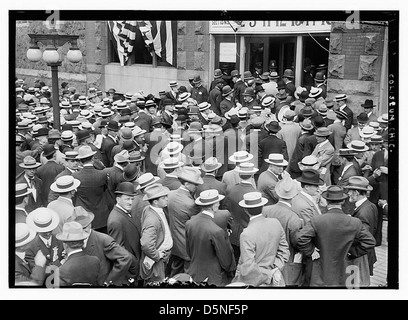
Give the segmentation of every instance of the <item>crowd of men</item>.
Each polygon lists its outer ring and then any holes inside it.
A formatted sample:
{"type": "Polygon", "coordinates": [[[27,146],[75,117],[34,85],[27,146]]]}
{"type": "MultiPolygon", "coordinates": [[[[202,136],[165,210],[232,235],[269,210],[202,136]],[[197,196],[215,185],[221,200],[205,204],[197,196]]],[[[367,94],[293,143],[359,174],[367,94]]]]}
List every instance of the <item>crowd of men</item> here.
{"type": "Polygon", "coordinates": [[[379,114],[372,100],[366,100],[358,113],[349,109],[347,94],[337,94],[331,100],[327,95],[325,70],[314,74],[314,83],[307,87],[295,87],[293,70],[287,69],[280,77],[275,71],[255,74],[234,70],[227,76],[217,68],[213,81],[205,88],[199,75],[192,77],[188,89],[174,81],[157,96],[141,92],[120,94],[111,88],[105,93],[95,87],[80,93],[63,82],[60,100],[60,129],[54,126],[50,88],[38,80],[31,88],[21,79],[16,79],[16,164],[15,217],[10,217],[15,223],[15,286],[149,287],[171,280],[206,284],[214,286],[344,287],[349,276],[348,266],[358,266],[356,286],[369,286],[376,260],[375,247],[382,244],[382,223],[388,216],[388,114],[379,114]]]}

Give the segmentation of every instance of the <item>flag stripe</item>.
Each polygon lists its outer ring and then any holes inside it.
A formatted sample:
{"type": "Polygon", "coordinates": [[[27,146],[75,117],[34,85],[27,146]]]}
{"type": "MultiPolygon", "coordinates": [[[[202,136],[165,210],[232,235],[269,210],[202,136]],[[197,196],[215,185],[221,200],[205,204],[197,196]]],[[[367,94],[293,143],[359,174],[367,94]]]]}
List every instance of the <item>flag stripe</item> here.
{"type": "Polygon", "coordinates": [[[137,21],[108,21],[108,25],[114,38],[116,42],[116,50],[117,50],[121,65],[124,66],[130,55],[132,53],[135,42],[136,35],[137,21]]]}

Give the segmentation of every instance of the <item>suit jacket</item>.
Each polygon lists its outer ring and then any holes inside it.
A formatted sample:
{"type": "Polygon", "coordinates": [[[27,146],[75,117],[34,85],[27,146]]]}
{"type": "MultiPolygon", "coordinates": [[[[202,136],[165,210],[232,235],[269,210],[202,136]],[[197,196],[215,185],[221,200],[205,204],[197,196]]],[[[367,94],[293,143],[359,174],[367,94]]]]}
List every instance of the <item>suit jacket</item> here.
{"type": "Polygon", "coordinates": [[[251,185],[246,183],[242,183],[232,186],[228,186],[226,192],[226,199],[225,203],[226,209],[230,211],[232,215],[233,219],[231,229],[232,227],[232,232],[230,236],[230,240],[233,245],[239,246],[239,237],[243,230],[248,225],[249,219],[248,215],[245,213],[243,208],[239,206],[239,202],[243,199],[243,195],[249,192],[253,192],[258,191],[251,185]]]}
{"type": "Polygon", "coordinates": [[[78,179],[81,183],[77,190],[75,206],[81,206],[86,210],[95,214],[95,217],[92,224],[93,228],[96,229],[101,228],[106,226],[109,213],[108,205],[105,193],[107,186],[107,173],[106,169],[102,170],[98,170],[90,166],[86,166],[73,174],[74,178],[78,179]]]}
{"type": "Polygon", "coordinates": [[[233,251],[224,230],[214,223],[213,219],[208,215],[201,212],[190,219],[186,224],[186,235],[187,253],[191,260],[187,272],[195,282],[200,282],[208,278],[207,283],[211,285],[224,286],[230,282],[230,273],[234,271],[236,267],[234,255],[233,251]]]}
{"type": "Polygon", "coordinates": [[[313,202],[309,199],[301,192],[300,192],[292,199],[291,203],[292,205],[292,209],[303,221],[304,226],[313,216],[321,215],[320,214],[320,213],[313,202]]]}
{"type": "Polygon", "coordinates": [[[346,129],[340,122],[336,122],[329,125],[327,127],[332,133],[333,138],[334,142],[334,146],[335,150],[338,150],[344,146],[344,141],[346,134],[346,129]]]}
{"type": "Polygon", "coordinates": [[[18,286],[19,284],[24,285],[28,282],[31,284],[34,284],[38,286],[42,286],[45,280],[45,268],[35,265],[31,268],[27,261],[21,259],[19,256],[15,255],[15,285],[18,286]]]}
{"type": "Polygon", "coordinates": [[[231,108],[235,107],[234,103],[232,101],[235,101],[233,100],[231,101],[227,99],[225,98],[221,101],[220,106],[221,117],[222,116],[224,116],[226,112],[228,112],[231,108]]]}
{"type": "Polygon", "coordinates": [[[260,174],[257,183],[257,189],[261,192],[263,197],[265,197],[268,201],[269,202],[265,205],[271,205],[276,204],[279,200],[279,198],[275,191],[275,187],[279,180],[271,171],[267,170],[260,174]]]}
{"type": "Polygon", "coordinates": [[[63,226],[63,224],[68,221],[66,220],[73,214],[74,210],[74,206],[72,202],[68,201],[68,199],[62,197],[58,197],[58,199],[53,201],[48,204],[47,208],[49,208],[57,212],[60,219],[60,221],[57,227],[51,232],[55,235],[61,232],[62,232],[63,226]]]}
{"type": "Polygon", "coordinates": [[[331,183],[331,172],[330,168],[331,166],[331,162],[334,156],[334,152],[335,152],[334,148],[328,140],[325,140],[327,141],[316,145],[315,149],[313,150],[312,155],[316,156],[320,164],[320,168],[326,168],[326,171],[324,175],[324,180],[327,186],[332,184],[331,183]]]}
{"type": "Polygon", "coordinates": [[[53,235],[51,237],[51,244],[50,248],[47,248],[43,241],[40,238],[38,234],[37,234],[26,250],[25,260],[29,263],[31,269],[35,266],[34,258],[38,251],[40,250],[46,258],[46,262],[45,267],[51,265],[60,266],[62,262],[60,262],[63,258],[62,252],[64,251],[62,243],[53,235]]]}
{"type": "Polygon", "coordinates": [[[177,190],[181,185],[181,183],[178,178],[174,177],[170,177],[166,175],[166,176],[158,181],[158,183],[162,184],[163,186],[168,188],[171,190],[177,190]]]}
{"type": "Polygon", "coordinates": [[[291,157],[296,146],[298,140],[301,133],[301,129],[298,123],[292,122],[288,122],[286,123],[285,122],[281,123],[281,125],[282,129],[276,134],[276,136],[284,141],[285,141],[287,147],[288,161],[290,161],[291,157]]]}
{"type": "Polygon", "coordinates": [[[298,163],[302,160],[305,155],[304,156],[305,146],[305,142],[307,138],[312,135],[309,133],[303,133],[305,134],[301,134],[298,138],[297,143],[293,152],[290,160],[288,166],[290,172],[296,174],[298,174],[302,172],[299,168],[298,163]]]}
{"type": "Polygon", "coordinates": [[[259,170],[258,174],[260,174],[268,168],[269,164],[264,161],[264,159],[268,159],[270,153],[278,153],[283,155],[285,160],[289,159],[288,157],[287,146],[285,141],[272,134],[267,137],[259,142],[258,157],[258,166],[259,170]]]}
{"type": "Polygon", "coordinates": [[[185,228],[186,222],[193,216],[200,212],[200,208],[195,203],[194,199],[189,192],[183,189],[179,188],[170,192],[168,196],[168,207],[169,225],[173,241],[172,254],[184,260],[190,261],[186,251],[185,228]]]}
{"type": "MultiPolygon", "coordinates": [[[[218,162],[223,164],[222,165],[217,171],[216,176],[216,177],[221,179],[223,175],[228,169],[228,158],[230,154],[228,137],[227,137],[222,134],[221,135],[215,136],[209,139],[208,143],[209,143],[211,149],[210,150],[212,149],[212,156],[217,158],[218,162]]],[[[207,157],[207,152],[206,155],[207,157]]]]}
{"type": "Polygon", "coordinates": [[[166,262],[162,259],[160,257],[158,249],[163,242],[165,237],[165,227],[158,213],[148,206],[143,210],[142,217],[142,232],[140,241],[142,250],[140,264],[140,277],[146,281],[163,281],[165,277],[165,266],[166,262]],[[154,260],[155,262],[151,269],[149,270],[144,266],[143,262],[146,256],[154,260]]]}
{"type": "Polygon", "coordinates": [[[139,274],[139,265],[134,256],[131,255],[124,247],[120,245],[110,236],[106,234],[91,230],[90,235],[87,240],[86,245],[83,250],[85,254],[98,257],[100,261],[100,275],[98,285],[102,286],[104,282],[111,282],[116,285],[119,286],[127,282],[127,276],[132,277],[137,277],[139,274]]]}
{"type": "Polygon", "coordinates": [[[134,219],[127,213],[119,207],[115,205],[109,215],[107,225],[108,234],[120,245],[130,252],[139,262],[141,254],[140,239],[140,234],[138,231],[137,225],[134,219]]]}
{"type": "MultiPolygon", "coordinates": [[[[44,206],[45,200],[44,202],[44,197],[42,193],[43,188],[42,187],[42,180],[36,176],[34,176],[34,177],[31,181],[32,186],[34,186],[36,190],[36,198],[34,201],[34,197],[32,193],[31,192],[28,196],[28,203],[25,209],[29,213],[35,209],[44,206]]],[[[19,183],[23,183],[27,184],[27,181],[24,176],[24,171],[20,176],[16,177],[16,184],[19,183]]]]}
{"type": "Polygon", "coordinates": [[[26,223],[26,219],[28,214],[24,209],[15,207],[15,223],[26,223]]]}
{"type": "Polygon", "coordinates": [[[293,211],[291,207],[281,202],[279,202],[273,205],[268,205],[264,207],[262,213],[267,218],[273,218],[277,219],[280,223],[285,233],[287,244],[288,242],[289,252],[290,254],[287,262],[293,262],[294,254],[298,251],[296,247],[296,236],[298,231],[303,227],[303,223],[297,214],[293,211]]]}
{"type": "Polygon", "coordinates": [[[340,209],[333,208],[323,215],[313,217],[307,225],[300,230],[297,239],[297,245],[300,251],[307,256],[311,256],[316,246],[320,251],[320,267],[318,271],[319,275],[311,281],[310,286],[317,286],[344,287],[346,284],[346,280],[349,275],[346,270],[348,263],[348,253],[351,254],[350,258],[364,255],[375,247],[375,240],[364,225],[357,219],[344,214],[340,209]]]}
{"type": "Polygon", "coordinates": [[[148,113],[141,111],[143,112],[139,112],[133,120],[133,122],[143,130],[146,130],[146,132],[150,132],[151,130],[152,119],[151,115],[147,114],[148,113]]]}
{"type": "MultiPolygon", "coordinates": [[[[368,199],[362,203],[359,207],[354,210],[352,216],[361,220],[362,222],[367,228],[373,237],[375,237],[377,232],[382,232],[382,230],[377,230],[378,223],[378,219],[382,219],[378,215],[378,211],[376,205],[371,202],[368,199]]],[[[373,265],[377,260],[375,251],[374,247],[368,251],[368,259],[370,270],[370,275],[373,275],[373,265]]]]}
{"type": "Polygon", "coordinates": [[[201,85],[200,87],[196,88],[197,87],[192,88],[191,93],[191,98],[195,99],[197,102],[197,104],[199,104],[203,102],[207,102],[209,97],[209,95],[207,89],[203,86],[201,85]]]}
{"type": "MultiPolygon", "coordinates": [[[[51,190],[49,190],[48,197],[48,204],[55,200],[59,197],[59,193],[57,193],[51,190]]],[[[59,177],[63,176],[70,175],[72,176],[73,172],[72,172],[67,168],[66,168],[56,176],[55,179],[56,181],[59,177]]]]}
{"type": "Polygon", "coordinates": [[[347,130],[351,128],[353,123],[353,113],[351,109],[346,105],[343,109],[343,111],[345,111],[347,115],[347,118],[345,122],[345,126],[347,130]]]}
{"type": "Polygon", "coordinates": [[[359,140],[361,141],[362,139],[359,132],[359,128],[357,126],[349,129],[348,128],[346,135],[344,139],[344,145],[346,146],[353,140],[359,140]]]}
{"type": "Polygon", "coordinates": [[[286,91],[288,94],[289,95],[293,97],[294,95],[295,90],[296,92],[296,87],[294,83],[293,82],[290,82],[286,83],[286,91]]]}
{"type": "MultiPolygon", "coordinates": [[[[196,193],[195,192],[196,198],[200,195],[200,193],[203,191],[211,189],[215,189],[218,190],[219,194],[224,195],[225,197],[227,187],[226,183],[220,181],[215,178],[215,176],[209,174],[205,174],[202,178],[203,180],[203,184],[197,186],[196,193]]],[[[220,208],[221,206],[222,208],[225,201],[223,199],[220,204],[220,208]]]]}
{"type": "Polygon", "coordinates": [[[211,110],[212,108],[213,112],[220,116],[222,115],[221,112],[220,106],[222,99],[223,99],[221,90],[217,87],[214,87],[209,93],[209,101],[208,101],[211,105],[211,110]]]}
{"type": "MultiPolygon", "coordinates": [[[[388,186],[388,175],[382,173],[379,177],[375,178],[371,175],[368,179],[373,188],[373,189],[370,193],[370,198],[369,196],[370,201],[377,204],[379,199],[383,199],[388,200],[388,195],[389,191],[388,186]]],[[[384,150],[380,150],[375,153],[371,162],[371,166],[374,170],[382,166],[388,167],[388,160],[385,160],[384,155],[384,150]]]]}
{"type": "Polygon", "coordinates": [[[258,106],[258,103],[255,98],[254,99],[247,103],[248,102],[245,102],[244,107],[246,107],[250,110],[253,109],[254,106],[258,106]]]}
{"type": "Polygon", "coordinates": [[[156,176],[157,174],[157,166],[156,162],[159,154],[163,148],[167,145],[168,137],[160,130],[154,130],[145,135],[145,141],[148,147],[146,152],[149,156],[145,158],[145,162],[146,172],[149,172],[156,176]]]}
{"type": "Polygon", "coordinates": [[[112,210],[116,202],[116,196],[115,192],[118,185],[122,182],[124,182],[123,170],[115,165],[111,167],[106,169],[107,175],[107,183],[106,196],[109,210],[112,210]]]}
{"type": "Polygon", "coordinates": [[[95,256],[88,255],[82,251],[74,253],[68,257],[65,263],[59,268],[60,284],[61,287],[72,286],[75,284],[89,284],[93,286],[97,286],[99,282],[100,272],[100,260],[95,256]]]}
{"type": "Polygon", "coordinates": [[[233,100],[235,103],[238,102],[242,105],[244,105],[243,93],[247,87],[245,83],[240,79],[236,82],[235,83],[233,88],[234,90],[232,102],[233,100]]]}
{"type": "Polygon", "coordinates": [[[102,159],[101,159],[105,167],[111,167],[113,164],[113,159],[111,155],[112,148],[116,145],[118,144],[117,140],[113,140],[109,135],[102,140],[102,144],[100,149],[101,153],[102,159]]]}
{"type": "Polygon", "coordinates": [[[141,220],[142,214],[145,207],[149,205],[148,201],[143,200],[144,194],[140,192],[135,196],[132,204],[131,213],[132,217],[136,223],[136,224],[139,234],[141,234],[142,229],[141,220]]]}
{"type": "Polygon", "coordinates": [[[44,201],[44,205],[45,207],[48,203],[48,196],[50,189],[51,184],[55,181],[57,175],[62,172],[65,168],[62,164],[59,164],[52,160],[49,160],[49,161],[37,169],[37,173],[38,177],[42,180],[42,188],[41,193],[43,197],[44,201]]]}
{"type": "MultiPolygon", "coordinates": [[[[250,265],[251,268],[259,269],[260,273],[265,274],[267,281],[260,284],[270,284],[272,278],[271,274],[271,270],[277,267],[282,270],[289,257],[289,249],[284,230],[278,220],[273,218],[266,218],[261,215],[250,220],[247,228],[242,233],[240,237],[240,243],[241,253],[234,281],[241,281],[242,265],[250,265]]],[[[248,284],[258,285],[257,281],[253,281],[256,283],[250,283],[248,284]]]]}
{"type": "MultiPolygon", "coordinates": [[[[234,169],[232,170],[226,171],[223,175],[221,182],[225,183],[228,189],[228,187],[230,187],[234,186],[240,183],[241,182],[241,178],[239,176],[239,172],[234,169]]],[[[249,181],[250,181],[254,189],[255,188],[256,188],[255,178],[254,180],[253,176],[249,181]]]]}

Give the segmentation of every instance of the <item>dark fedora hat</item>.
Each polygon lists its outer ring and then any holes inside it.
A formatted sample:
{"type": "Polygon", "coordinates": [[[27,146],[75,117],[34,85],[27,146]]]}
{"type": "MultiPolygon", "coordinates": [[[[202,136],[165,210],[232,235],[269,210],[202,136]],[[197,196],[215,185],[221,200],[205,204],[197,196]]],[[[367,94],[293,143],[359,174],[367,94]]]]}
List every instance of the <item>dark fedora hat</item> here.
{"type": "Polygon", "coordinates": [[[78,141],[81,141],[87,138],[90,138],[90,134],[89,130],[85,129],[84,130],[80,130],[76,133],[76,137],[78,141]]]}
{"type": "Polygon", "coordinates": [[[280,80],[282,81],[278,81],[277,85],[277,89],[279,90],[282,89],[286,89],[286,85],[284,81],[280,80]]]}
{"type": "Polygon", "coordinates": [[[43,156],[46,157],[47,157],[55,153],[56,151],[55,146],[52,144],[46,144],[43,148],[43,156]]]}
{"type": "Polygon", "coordinates": [[[245,88],[243,95],[246,96],[251,96],[253,97],[255,95],[254,90],[253,88],[249,87],[247,88],[245,88]]]}
{"type": "Polygon", "coordinates": [[[42,127],[44,128],[40,128],[36,134],[34,134],[34,137],[47,136],[48,136],[49,130],[50,129],[46,128],[42,127]]]}
{"type": "Polygon", "coordinates": [[[268,131],[272,133],[276,133],[281,130],[281,128],[278,122],[276,121],[272,121],[270,122],[266,125],[265,126],[265,127],[268,131]]]}
{"type": "Polygon", "coordinates": [[[364,108],[372,108],[376,106],[373,104],[373,100],[367,99],[366,99],[363,105],[362,103],[361,106],[364,108]]]}
{"type": "Polygon", "coordinates": [[[302,172],[302,176],[296,179],[299,181],[299,182],[311,185],[316,185],[320,186],[324,184],[324,183],[323,179],[320,178],[320,174],[319,171],[312,169],[307,169],[303,171],[302,172]]]}
{"type": "Polygon", "coordinates": [[[135,189],[133,183],[126,181],[119,183],[115,191],[115,194],[121,194],[130,196],[134,196],[136,193],[135,194],[135,189]]]}
{"type": "Polygon", "coordinates": [[[323,72],[317,72],[314,79],[317,82],[324,82],[325,80],[325,76],[323,72]]]}
{"type": "Polygon", "coordinates": [[[196,84],[201,82],[201,78],[200,75],[195,75],[193,79],[193,83],[195,83],[196,84]]]}
{"type": "Polygon", "coordinates": [[[356,117],[358,122],[365,123],[367,123],[369,120],[367,113],[363,112],[361,113],[356,117]]]}
{"type": "Polygon", "coordinates": [[[131,163],[125,167],[124,170],[123,175],[123,179],[127,182],[131,182],[135,180],[136,179],[139,172],[138,165],[137,167],[136,163],[131,163]]]}
{"type": "Polygon", "coordinates": [[[223,87],[222,90],[222,95],[225,96],[226,96],[234,91],[233,90],[229,85],[227,85],[223,87]]]}
{"type": "Polygon", "coordinates": [[[119,125],[117,121],[112,120],[108,122],[107,129],[113,131],[118,131],[119,129],[119,125]]]}
{"type": "Polygon", "coordinates": [[[328,187],[327,190],[322,193],[322,197],[327,200],[338,201],[344,200],[348,198],[348,195],[345,193],[343,188],[342,187],[333,185],[328,187]]]}
{"type": "Polygon", "coordinates": [[[306,90],[302,91],[299,95],[299,101],[303,102],[307,101],[306,100],[309,96],[309,91],[306,90]]]}
{"type": "Polygon", "coordinates": [[[241,76],[238,70],[232,70],[231,73],[231,77],[240,77],[241,76]]]}

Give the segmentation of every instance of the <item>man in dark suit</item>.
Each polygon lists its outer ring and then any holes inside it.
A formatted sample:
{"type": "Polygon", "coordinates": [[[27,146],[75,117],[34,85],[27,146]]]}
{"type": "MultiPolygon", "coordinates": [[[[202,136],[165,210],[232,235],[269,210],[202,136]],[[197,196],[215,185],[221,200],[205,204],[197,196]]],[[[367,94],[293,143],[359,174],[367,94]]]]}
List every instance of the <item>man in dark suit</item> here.
{"type": "Polygon", "coordinates": [[[177,190],[181,185],[177,175],[177,170],[184,165],[183,162],[179,161],[179,159],[175,157],[171,157],[164,159],[164,160],[160,165],[159,163],[159,167],[163,169],[166,175],[161,179],[157,182],[168,188],[171,190],[177,190]]]}
{"type": "Polygon", "coordinates": [[[296,87],[294,83],[293,84],[294,78],[293,70],[291,69],[286,69],[285,71],[284,69],[284,74],[282,75],[282,79],[284,82],[286,86],[286,91],[289,96],[294,97],[294,94],[296,90],[296,87]]]}
{"type": "Polygon", "coordinates": [[[178,90],[178,83],[175,81],[171,81],[169,85],[171,90],[166,92],[161,101],[160,107],[164,107],[163,103],[164,101],[164,99],[169,99],[171,100],[173,105],[179,103],[178,100],[179,93],[178,90]]]}
{"type": "Polygon", "coordinates": [[[82,225],[77,222],[74,221],[70,222],[66,222],[61,233],[57,234],[57,239],[62,241],[67,256],[63,265],[59,269],[59,285],[63,287],[79,285],[80,286],[97,286],[99,282],[100,272],[100,261],[98,257],[86,254],[83,250],[84,240],[88,237],[87,233],[83,231],[82,225]]]}
{"type": "Polygon", "coordinates": [[[347,118],[345,122],[345,126],[348,131],[352,126],[353,124],[353,113],[351,109],[347,106],[347,98],[348,98],[346,94],[338,94],[340,95],[336,95],[334,101],[337,102],[338,108],[338,109],[343,111],[346,112],[347,116],[347,118]]]}
{"type": "Polygon", "coordinates": [[[95,218],[93,228],[106,234],[106,228],[109,212],[108,205],[105,193],[107,186],[107,173],[106,169],[100,170],[95,169],[93,165],[93,157],[95,153],[89,146],[83,146],[78,151],[78,158],[82,164],[82,169],[74,173],[73,177],[81,182],[81,183],[77,190],[75,205],[77,206],[81,206],[88,211],[95,213],[95,218]]]}
{"type": "Polygon", "coordinates": [[[236,267],[233,250],[227,238],[224,230],[213,221],[215,212],[218,210],[219,202],[225,197],[218,194],[218,190],[212,189],[202,192],[199,197],[194,202],[201,207],[201,212],[186,222],[186,237],[187,253],[191,260],[187,273],[191,276],[194,281],[201,282],[207,279],[207,284],[218,286],[224,286],[230,283],[236,267]]]}
{"type": "Polygon", "coordinates": [[[116,145],[118,144],[117,136],[119,128],[118,123],[117,121],[111,120],[108,124],[107,126],[108,134],[102,141],[101,149],[102,159],[103,164],[104,163],[105,167],[111,167],[113,164],[111,159],[113,159],[111,155],[112,148],[116,145]]]}
{"type": "Polygon", "coordinates": [[[127,181],[119,183],[115,191],[116,197],[116,203],[109,215],[107,225],[108,234],[120,245],[127,249],[135,258],[139,264],[141,255],[140,238],[140,234],[138,230],[137,225],[131,214],[132,203],[135,195],[134,187],[132,183],[127,181]]]}
{"type": "Polygon", "coordinates": [[[42,180],[36,175],[37,169],[42,163],[36,162],[34,158],[30,156],[26,156],[20,166],[24,169],[24,173],[17,177],[16,178],[16,183],[26,183],[31,192],[28,196],[29,197],[27,206],[26,207],[26,211],[29,213],[35,209],[44,206],[44,198],[41,192],[43,191],[42,184],[42,180]]]}
{"type": "MultiPolygon", "coordinates": [[[[355,208],[352,216],[360,219],[367,228],[373,237],[375,237],[377,232],[381,232],[381,230],[377,230],[378,220],[378,211],[376,205],[369,201],[367,197],[368,192],[374,190],[366,178],[359,176],[349,177],[348,184],[344,187],[348,190],[347,192],[350,202],[355,203],[355,208]]],[[[368,252],[368,261],[369,265],[370,275],[371,277],[373,274],[373,264],[377,261],[375,249],[371,248],[368,252]]]]}
{"type": "Polygon", "coordinates": [[[233,92],[233,98],[232,100],[234,104],[241,103],[239,104],[244,105],[243,93],[247,87],[243,80],[242,81],[241,76],[238,71],[239,70],[232,70],[231,73],[232,82],[234,83],[233,92]]]}
{"type": "Polygon", "coordinates": [[[108,203],[108,207],[111,212],[116,202],[116,197],[115,192],[119,183],[123,182],[124,178],[123,173],[125,168],[129,163],[129,152],[126,150],[122,150],[114,156],[114,164],[112,167],[106,168],[107,176],[108,179],[106,193],[108,203]]]}
{"type": "Polygon", "coordinates": [[[164,99],[162,104],[163,108],[163,109],[160,116],[160,120],[163,125],[170,127],[173,125],[174,117],[173,119],[174,109],[174,105],[178,103],[179,102],[174,103],[171,99],[164,99]]]}
{"type": "Polygon", "coordinates": [[[50,190],[51,185],[55,180],[57,175],[64,170],[64,166],[56,162],[56,150],[54,145],[48,144],[44,146],[43,156],[47,159],[47,162],[39,168],[37,169],[37,173],[38,177],[42,180],[42,188],[41,193],[43,196],[44,201],[43,205],[46,206],[48,205],[48,197],[50,190]]]}
{"type": "Polygon", "coordinates": [[[89,255],[98,257],[100,261],[100,269],[99,286],[130,286],[129,278],[135,284],[137,283],[132,280],[137,280],[139,273],[139,266],[136,260],[125,248],[121,246],[109,235],[91,229],[94,217],[94,214],[85,210],[76,211],[66,222],[74,221],[80,223],[84,231],[88,234],[88,238],[84,240],[84,245],[83,252],[89,255]]]}
{"type": "Polygon", "coordinates": [[[235,91],[229,85],[225,85],[222,89],[222,97],[223,97],[220,104],[220,110],[221,116],[224,116],[226,112],[230,111],[230,110],[236,106],[236,102],[234,100],[234,95],[235,91]]]}
{"type": "MultiPolygon", "coordinates": [[[[217,171],[222,165],[222,164],[218,162],[217,158],[214,157],[210,157],[201,165],[201,169],[204,173],[203,180],[203,184],[197,186],[197,189],[195,193],[196,199],[201,192],[210,189],[214,189],[218,190],[219,194],[220,194],[225,196],[226,192],[227,185],[223,182],[220,181],[215,178],[217,171]]],[[[219,207],[224,208],[222,200],[219,207]]]]}
{"type": "Polygon", "coordinates": [[[223,98],[222,93],[222,89],[226,84],[224,80],[220,78],[216,81],[215,87],[210,90],[209,95],[209,101],[207,101],[211,104],[211,108],[213,112],[220,116],[221,116],[221,114],[220,105],[223,98]]]}
{"type": "Polygon", "coordinates": [[[208,90],[202,85],[202,81],[200,75],[195,75],[193,79],[193,84],[194,86],[191,91],[191,98],[195,99],[197,102],[197,104],[199,104],[203,102],[208,102],[208,90]]]}
{"type": "Polygon", "coordinates": [[[26,219],[28,214],[25,208],[27,206],[28,202],[28,196],[31,192],[28,188],[27,184],[25,183],[17,183],[15,189],[15,223],[26,223],[26,219]]]}
{"type": "Polygon", "coordinates": [[[150,107],[154,102],[150,100],[151,101],[146,101],[146,104],[143,100],[139,103],[137,103],[138,111],[138,112],[136,116],[133,120],[133,121],[137,127],[138,125],[142,130],[146,130],[146,132],[150,132],[152,123],[152,119],[151,115],[148,114],[145,109],[149,106],[150,107]]]}
{"type": "Polygon", "coordinates": [[[259,141],[258,152],[258,159],[259,175],[268,168],[268,164],[263,160],[268,158],[269,154],[274,153],[278,153],[283,155],[286,162],[288,159],[287,149],[286,142],[281,139],[279,139],[276,135],[281,128],[277,121],[272,121],[265,126],[269,132],[269,136],[265,138],[261,141],[259,141]]]}

